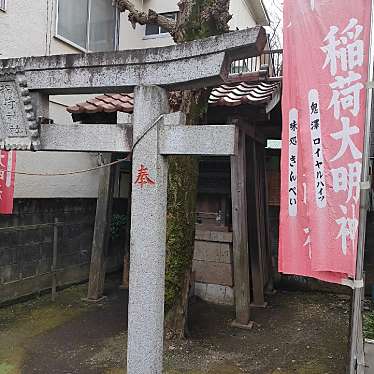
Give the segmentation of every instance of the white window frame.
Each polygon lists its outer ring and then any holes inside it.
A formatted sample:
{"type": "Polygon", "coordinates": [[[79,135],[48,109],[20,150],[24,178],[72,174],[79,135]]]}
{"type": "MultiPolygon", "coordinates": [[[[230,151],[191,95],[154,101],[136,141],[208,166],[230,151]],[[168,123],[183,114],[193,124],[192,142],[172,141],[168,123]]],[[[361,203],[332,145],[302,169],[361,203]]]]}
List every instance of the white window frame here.
{"type": "MultiPolygon", "coordinates": [[[[143,40],[152,39],[163,38],[167,37],[171,37],[170,33],[168,32],[161,32],[162,27],[160,26],[158,26],[159,30],[159,33],[158,34],[154,34],[146,35],[146,24],[144,27],[144,33],[143,40]]],[[[171,14],[175,13],[175,20],[177,20],[178,15],[178,11],[167,11],[169,12],[164,12],[160,13],[160,15],[171,14]]]]}
{"type": "MultiPolygon", "coordinates": [[[[56,0],[56,10],[55,33],[55,38],[62,41],[67,44],[68,44],[81,51],[86,53],[93,52],[89,49],[85,48],[66,38],[58,34],[59,9],[59,0],[56,0]]],[[[114,51],[118,50],[119,46],[119,36],[120,18],[120,14],[118,8],[116,10],[115,28],[114,33],[115,31],[115,40],[114,51]]],[[[89,47],[90,41],[90,26],[91,28],[90,22],[91,10],[90,12],[91,6],[91,0],[88,0],[88,9],[87,32],[87,44],[89,47]]]]}
{"type": "Polygon", "coordinates": [[[0,0],[0,10],[4,12],[6,12],[7,8],[7,0],[0,0]]]}

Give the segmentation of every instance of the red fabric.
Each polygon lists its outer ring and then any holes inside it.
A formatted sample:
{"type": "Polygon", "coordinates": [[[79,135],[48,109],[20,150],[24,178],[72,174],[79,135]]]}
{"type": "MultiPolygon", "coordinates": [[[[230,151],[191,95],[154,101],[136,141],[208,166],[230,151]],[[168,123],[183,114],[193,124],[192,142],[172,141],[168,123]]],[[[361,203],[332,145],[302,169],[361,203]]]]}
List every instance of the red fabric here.
{"type": "Polygon", "coordinates": [[[365,86],[367,82],[371,0],[284,0],[284,63],[282,157],[281,164],[281,197],[279,263],[279,270],[284,273],[315,277],[322,280],[341,283],[342,279],[355,276],[359,212],[359,184],[361,172],[365,118],[366,90],[365,86]]]}
{"type": "Polygon", "coordinates": [[[16,151],[7,151],[1,150],[0,153],[0,214],[13,214],[14,183],[15,185],[15,175],[14,173],[16,165],[16,151]]]}

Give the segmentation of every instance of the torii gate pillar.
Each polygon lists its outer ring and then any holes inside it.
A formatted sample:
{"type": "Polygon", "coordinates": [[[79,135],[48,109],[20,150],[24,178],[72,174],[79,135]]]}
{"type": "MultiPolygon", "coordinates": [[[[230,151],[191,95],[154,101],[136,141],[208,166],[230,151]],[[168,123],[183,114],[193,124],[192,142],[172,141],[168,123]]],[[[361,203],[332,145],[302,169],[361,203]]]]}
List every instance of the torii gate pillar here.
{"type": "Polygon", "coordinates": [[[168,114],[169,110],[167,91],[161,87],[140,85],[135,88],[135,101],[133,121],[133,185],[132,192],[130,270],[128,321],[128,341],[127,374],[161,374],[163,357],[164,309],[167,199],[167,155],[223,155],[227,156],[236,154],[236,126],[185,126],[186,116],[181,112],[168,114]]]}
{"type": "Polygon", "coordinates": [[[154,183],[134,184],[132,191],[131,238],[128,318],[129,322],[128,333],[127,373],[157,374],[162,372],[165,274],[166,229],[167,183],[167,158],[160,155],[158,149],[158,127],[156,123],[162,115],[169,112],[168,96],[166,90],[155,86],[138,86],[135,90],[135,101],[133,121],[133,134],[134,144],[143,136],[133,151],[133,183],[138,179],[138,169],[143,165],[149,173],[149,177],[154,183]]]}

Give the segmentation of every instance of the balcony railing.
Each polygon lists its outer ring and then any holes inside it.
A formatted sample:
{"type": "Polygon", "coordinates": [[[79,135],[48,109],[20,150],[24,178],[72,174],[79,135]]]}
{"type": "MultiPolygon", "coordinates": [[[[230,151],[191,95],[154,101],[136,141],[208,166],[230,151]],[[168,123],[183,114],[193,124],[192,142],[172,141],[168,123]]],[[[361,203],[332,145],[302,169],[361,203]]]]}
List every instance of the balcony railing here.
{"type": "Polygon", "coordinates": [[[242,60],[237,60],[232,63],[230,71],[230,78],[233,80],[240,80],[240,78],[248,78],[253,77],[253,79],[259,79],[265,81],[277,81],[282,79],[283,51],[282,49],[277,49],[279,50],[264,51],[262,55],[242,60]]]}

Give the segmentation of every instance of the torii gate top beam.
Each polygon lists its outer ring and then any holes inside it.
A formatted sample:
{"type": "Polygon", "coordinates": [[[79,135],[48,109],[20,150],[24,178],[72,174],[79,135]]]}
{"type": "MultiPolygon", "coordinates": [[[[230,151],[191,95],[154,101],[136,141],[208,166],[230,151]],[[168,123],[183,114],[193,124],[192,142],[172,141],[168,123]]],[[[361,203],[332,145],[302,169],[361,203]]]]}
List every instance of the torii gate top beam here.
{"type": "Polygon", "coordinates": [[[28,57],[0,60],[0,69],[12,67],[23,69],[29,90],[43,92],[47,94],[75,94],[101,92],[131,92],[136,85],[155,85],[176,90],[182,89],[206,87],[224,83],[228,77],[230,64],[232,60],[260,55],[266,44],[266,32],[262,27],[258,26],[253,28],[212,37],[206,39],[160,48],[129,50],[113,52],[61,55],[42,57],[28,57]]]}

